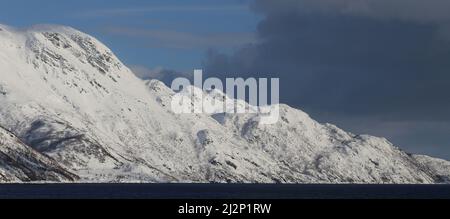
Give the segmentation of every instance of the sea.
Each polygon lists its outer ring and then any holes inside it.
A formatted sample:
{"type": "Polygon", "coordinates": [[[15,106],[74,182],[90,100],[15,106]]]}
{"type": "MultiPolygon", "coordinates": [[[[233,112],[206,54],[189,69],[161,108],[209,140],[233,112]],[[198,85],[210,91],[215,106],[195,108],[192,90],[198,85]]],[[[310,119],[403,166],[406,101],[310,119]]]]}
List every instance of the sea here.
{"type": "Polygon", "coordinates": [[[36,198],[43,199],[119,199],[450,199],[450,185],[376,185],[354,184],[130,184],[126,183],[108,184],[72,184],[0,184],[0,199],[32,199],[36,198]]]}

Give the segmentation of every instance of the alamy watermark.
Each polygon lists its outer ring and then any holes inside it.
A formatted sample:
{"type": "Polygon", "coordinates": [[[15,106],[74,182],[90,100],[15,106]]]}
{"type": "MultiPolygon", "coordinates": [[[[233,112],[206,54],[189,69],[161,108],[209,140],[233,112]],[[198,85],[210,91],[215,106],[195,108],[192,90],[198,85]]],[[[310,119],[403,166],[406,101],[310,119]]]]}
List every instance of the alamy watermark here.
{"type": "Polygon", "coordinates": [[[225,88],[221,79],[213,77],[203,80],[203,74],[202,70],[194,70],[194,84],[192,85],[189,79],[180,77],[173,80],[171,87],[173,91],[179,91],[172,97],[171,106],[172,111],[177,114],[188,113],[193,113],[197,114],[204,113],[210,114],[223,113],[257,113],[260,124],[273,124],[277,122],[279,118],[279,78],[270,78],[270,105],[269,103],[269,78],[249,78],[245,79],[241,78],[226,78],[225,83],[225,88]],[[247,100],[248,104],[243,101],[247,100]]]}

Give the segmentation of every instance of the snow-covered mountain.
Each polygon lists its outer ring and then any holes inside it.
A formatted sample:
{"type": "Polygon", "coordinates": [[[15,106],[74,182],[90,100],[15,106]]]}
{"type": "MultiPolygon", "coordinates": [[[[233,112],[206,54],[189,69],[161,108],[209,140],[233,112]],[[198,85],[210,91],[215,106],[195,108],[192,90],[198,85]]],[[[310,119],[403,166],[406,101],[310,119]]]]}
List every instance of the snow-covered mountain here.
{"type": "MultiPolygon", "coordinates": [[[[171,111],[170,102],[174,92],[159,81],[141,81],[104,45],[92,37],[68,27],[54,26],[37,26],[27,29],[17,29],[0,24],[0,126],[0,181],[37,181],[124,182],[249,182],[272,183],[439,183],[450,182],[450,162],[424,156],[410,155],[402,151],[383,138],[348,133],[330,124],[319,124],[302,111],[280,104],[280,122],[270,125],[259,124],[259,114],[176,114],[171,111]]],[[[192,101],[196,101],[203,92],[191,87],[184,95],[193,95],[192,101]]],[[[218,92],[214,95],[224,95],[218,92]]]]}

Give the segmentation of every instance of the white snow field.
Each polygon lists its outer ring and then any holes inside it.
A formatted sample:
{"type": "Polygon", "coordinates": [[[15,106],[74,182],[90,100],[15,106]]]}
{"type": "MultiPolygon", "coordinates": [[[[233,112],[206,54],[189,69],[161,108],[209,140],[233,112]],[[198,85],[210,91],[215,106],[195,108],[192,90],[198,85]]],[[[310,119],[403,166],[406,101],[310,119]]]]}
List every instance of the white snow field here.
{"type": "MultiPolygon", "coordinates": [[[[280,122],[270,125],[261,125],[258,114],[176,114],[172,112],[170,102],[174,92],[158,80],[144,81],[138,78],[102,43],[90,36],[69,27],[57,26],[37,26],[26,29],[18,29],[0,24],[0,135],[0,182],[28,182],[33,181],[66,182],[201,182],[240,183],[450,183],[450,162],[423,156],[407,154],[383,138],[353,134],[342,130],[331,124],[319,124],[302,111],[280,104],[280,122]]],[[[224,95],[218,92],[214,95],[224,95]]]]}

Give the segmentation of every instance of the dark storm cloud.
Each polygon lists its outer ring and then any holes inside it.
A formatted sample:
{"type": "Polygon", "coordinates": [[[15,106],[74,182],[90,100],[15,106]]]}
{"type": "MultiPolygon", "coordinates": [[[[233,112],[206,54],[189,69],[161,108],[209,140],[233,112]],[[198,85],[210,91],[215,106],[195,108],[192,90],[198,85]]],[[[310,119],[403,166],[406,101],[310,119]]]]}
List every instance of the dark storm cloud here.
{"type": "Polygon", "coordinates": [[[450,18],[450,2],[447,0],[365,0],[283,0],[279,1],[267,0],[256,0],[252,7],[257,11],[267,14],[280,14],[293,12],[297,13],[310,14],[328,15],[332,14],[337,15],[344,15],[363,16],[385,20],[396,19],[405,21],[424,22],[447,22],[450,18]]]}
{"type": "MultiPolygon", "coordinates": [[[[383,15],[390,18],[397,15],[389,10],[383,11],[381,5],[376,5],[377,11],[371,12],[368,6],[356,12],[349,13],[352,4],[362,3],[385,2],[387,6],[392,5],[391,1],[374,1],[366,0],[352,1],[330,1],[324,0],[304,1],[256,1],[255,6],[256,10],[265,14],[266,18],[259,24],[258,33],[261,43],[250,45],[238,51],[231,57],[215,52],[209,52],[205,67],[210,74],[229,73],[221,76],[244,75],[248,77],[281,77],[281,98],[283,102],[306,109],[314,113],[326,113],[380,116],[393,119],[449,119],[450,101],[450,40],[442,36],[442,23],[448,15],[437,13],[432,19],[429,14],[421,15],[412,9],[401,14],[401,7],[397,7],[401,18],[406,17],[410,19],[383,19],[383,15]],[[300,6],[310,6],[306,10],[300,6]]],[[[392,1],[406,5],[406,1],[392,1]]],[[[410,1],[419,5],[419,1],[410,1]]],[[[445,8],[450,4],[444,3],[445,8]]]]}
{"type": "Polygon", "coordinates": [[[280,101],[302,109],[321,122],[331,122],[356,133],[366,133],[385,137],[412,152],[429,154],[450,159],[450,48],[450,1],[440,0],[289,0],[281,1],[257,0],[253,5],[254,10],[264,16],[258,27],[258,43],[250,44],[231,55],[225,55],[215,51],[209,51],[203,66],[209,76],[230,77],[280,77],[280,101]]]}

